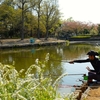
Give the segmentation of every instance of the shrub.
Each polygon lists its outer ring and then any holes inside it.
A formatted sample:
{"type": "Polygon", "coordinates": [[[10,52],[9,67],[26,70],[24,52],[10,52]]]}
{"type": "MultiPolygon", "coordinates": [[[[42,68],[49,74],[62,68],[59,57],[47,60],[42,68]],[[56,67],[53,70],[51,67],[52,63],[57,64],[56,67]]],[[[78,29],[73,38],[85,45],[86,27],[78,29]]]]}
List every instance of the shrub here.
{"type": "Polygon", "coordinates": [[[59,100],[68,100],[70,100],[66,98],[66,99],[61,98],[61,96],[60,95],[56,93],[56,84],[61,77],[62,79],[62,77],[67,74],[65,74],[58,78],[54,83],[55,84],[52,84],[52,80],[49,76],[49,78],[44,78],[43,75],[44,67],[47,67],[44,65],[48,62],[49,58],[49,54],[47,54],[44,62],[41,63],[37,58],[35,64],[31,65],[26,71],[23,69],[18,72],[14,67],[13,65],[4,65],[0,63],[0,100],[58,100],[57,98],[59,98],[59,100]],[[35,68],[36,68],[37,72],[37,77],[34,77],[36,76],[32,73],[32,69],[35,68]],[[22,74],[24,71],[24,75],[22,74]]]}

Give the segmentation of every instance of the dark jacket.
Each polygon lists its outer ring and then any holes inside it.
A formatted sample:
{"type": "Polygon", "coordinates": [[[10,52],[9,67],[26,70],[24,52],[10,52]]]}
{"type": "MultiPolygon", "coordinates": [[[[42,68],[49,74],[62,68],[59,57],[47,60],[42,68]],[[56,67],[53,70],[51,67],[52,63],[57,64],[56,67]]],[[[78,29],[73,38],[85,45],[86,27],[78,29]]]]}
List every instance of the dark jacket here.
{"type": "Polygon", "coordinates": [[[93,60],[88,59],[82,60],[75,60],[73,61],[79,63],[90,62],[94,69],[96,73],[96,74],[100,74],[100,60],[97,58],[96,58],[93,60]]]}

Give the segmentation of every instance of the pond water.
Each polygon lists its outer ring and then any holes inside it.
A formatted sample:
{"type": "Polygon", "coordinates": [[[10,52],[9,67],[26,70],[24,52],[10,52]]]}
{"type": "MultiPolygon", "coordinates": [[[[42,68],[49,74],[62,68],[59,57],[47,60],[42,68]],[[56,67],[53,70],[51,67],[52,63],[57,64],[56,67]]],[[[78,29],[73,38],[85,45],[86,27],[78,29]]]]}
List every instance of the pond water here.
{"type": "MultiPolygon", "coordinates": [[[[27,48],[29,47],[25,48],[15,49],[14,48],[8,49],[0,49],[0,62],[4,64],[13,64],[14,61],[15,63],[15,67],[18,71],[22,69],[26,69],[25,70],[31,65],[34,64],[36,59],[38,58],[42,63],[45,59],[46,54],[49,53],[50,55],[50,59],[45,69],[44,74],[49,75],[55,80],[56,79],[60,76],[65,73],[68,73],[68,75],[63,77],[60,81],[59,86],[59,87],[58,91],[63,94],[64,93],[66,93],[74,91],[74,88],[70,86],[76,85],[80,85],[83,83],[77,80],[84,78],[81,76],[83,75],[72,75],[75,74],[87,74],[87,70],[86,69],[87,66],[92,67],[90,64],[91,63],[80,63],[82,64],[77,63],[71,64],[67,63],[71,60],[78,59],[83,59],[87,58],[87,57],[86,53],[91,50],[96,50],[96,52],[99,48],[96,46],[88,44],[71,44],[68,46],[64,45],[54,46],[49,46],[34,48],[35,47],[27,48]]],[[[34,74],[34,69],[33,72],[34,74]]]]}

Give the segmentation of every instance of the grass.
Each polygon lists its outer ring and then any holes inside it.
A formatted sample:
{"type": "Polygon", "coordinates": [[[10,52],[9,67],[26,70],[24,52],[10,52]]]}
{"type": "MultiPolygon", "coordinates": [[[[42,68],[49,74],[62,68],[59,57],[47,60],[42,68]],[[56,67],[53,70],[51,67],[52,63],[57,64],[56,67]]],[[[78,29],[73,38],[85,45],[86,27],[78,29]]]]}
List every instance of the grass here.
{"type": "Polygon", "coordinates": [[[23,69],[22,69],[18,72],[15,68],[13,64],[11,65],[2,65],[4,64],[0,63],[0,100],[74,100],[73,97],[73,95],[66,95],[66,96],[62,98],[59,93],[58,95],[57,92],[57,86],[58,82],[62,77],[66,75],[67,74],[62,75],[56,80],[55,81],[53,84],[52,81],[51,77],[46,77],[48,78],[43,77],[43,74],[46,63],[48,63],[49,57],[49,53],[48,53],[45,58],[45,61],[41,62],[37,59],[36,60],[35,64],[31,65],[26,71],[23,69]],[[36,69],[37,73],[35,76],[32,72],[32,71],[35,67],[36,69]],[[22,74],[23,72],[24,74],[24,75],[22,74]]]}
{"type": "Polygon", "coordinates": [[[92,36],[88,35],[84,35],[86,36],[79,35],[81,36],[74,36],[71,38],[90,38],[92,36]]]}

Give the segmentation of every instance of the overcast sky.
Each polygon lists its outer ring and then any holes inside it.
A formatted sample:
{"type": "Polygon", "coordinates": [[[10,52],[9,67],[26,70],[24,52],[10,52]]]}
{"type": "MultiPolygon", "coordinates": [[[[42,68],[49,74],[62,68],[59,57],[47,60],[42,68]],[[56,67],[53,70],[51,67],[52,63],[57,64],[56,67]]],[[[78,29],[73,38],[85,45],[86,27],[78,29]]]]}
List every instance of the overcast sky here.
{"type": "Polygon", "coordinates": [[[63,19],[67,19],[71,17],[75,20],[77,21],[88,22],[96,23],[100,23],[100,0],[59,0],[59,4],[61,11],[62,12],[64,17],[63,18],[63,19]]]}

